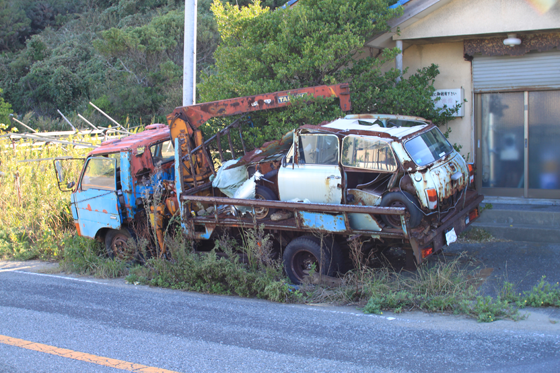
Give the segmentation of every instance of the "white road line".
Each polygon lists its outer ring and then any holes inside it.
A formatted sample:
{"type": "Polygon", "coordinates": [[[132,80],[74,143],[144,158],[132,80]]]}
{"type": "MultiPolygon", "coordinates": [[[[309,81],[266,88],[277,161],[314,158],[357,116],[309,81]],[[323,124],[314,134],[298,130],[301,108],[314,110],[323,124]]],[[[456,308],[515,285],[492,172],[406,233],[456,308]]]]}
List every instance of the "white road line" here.
{"type": "Polygon", "coordinates": [[[107,284],[100,282],[82,279],[79,279],[70,277],[53,275],[48,274],[44,274],[32,272],[22,271],[17,270],[13,272],[24,274],[26,274],[40,276],[56,278],[75,281],[79,282],[83,282],[96,284],[107,285],[107,284]]]}
{"type": "Polygon", "coordinates": [[[27,266],[23,267],[18,267],[12,268],[0,269],[0,272],[4,272],[17,271],[22,269],[31,268],[31,266],[27,266]]]}

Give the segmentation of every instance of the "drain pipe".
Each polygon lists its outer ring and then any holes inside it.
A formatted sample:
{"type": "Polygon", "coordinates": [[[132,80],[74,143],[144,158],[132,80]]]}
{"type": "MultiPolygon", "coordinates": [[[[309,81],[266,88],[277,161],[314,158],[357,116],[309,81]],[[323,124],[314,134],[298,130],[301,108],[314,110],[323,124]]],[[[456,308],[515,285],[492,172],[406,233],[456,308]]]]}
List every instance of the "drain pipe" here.
{"type": "Polygon", "coordinates": [[[396,69],[400,71],[400,75],[397,79],[397,83],[401,81],[402,74],[403,72],[403,44],[402,40],[397,40],[396,43],[396,47],[400,49],[400,53],[396,56],[396,61],[395,59],[396,65],[396,69]]]}

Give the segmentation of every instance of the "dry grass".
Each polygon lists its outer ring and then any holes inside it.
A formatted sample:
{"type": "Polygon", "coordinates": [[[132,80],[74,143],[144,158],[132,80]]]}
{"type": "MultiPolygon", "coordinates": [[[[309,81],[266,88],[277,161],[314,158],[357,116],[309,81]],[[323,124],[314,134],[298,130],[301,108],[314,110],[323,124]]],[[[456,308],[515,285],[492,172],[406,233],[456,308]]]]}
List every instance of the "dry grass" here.
{"type": "MultiPolygon", "coordinates": [[[[0,258],[28,259],[33,258],[56,258],[60,254],[62,238],[65,232],[73,228],[69,194],[61,192],[58,188],[52,160],[36,160],[63,156],[84,157],[90,149],[54,144],[37,145],[30,140],[20,140],[12,142],[9,138],[0,137],[0,215],[2,219],[0,230],[0,258]]],[[[76,162],[68,171],[76,177],[81,168],[81,162],[76,162]]],[[[94,138],[76,138],[76,140],[99,143],[102,139],[94,138]]],[[[0,135],[7,133],[0,130],[0,135]]]]}

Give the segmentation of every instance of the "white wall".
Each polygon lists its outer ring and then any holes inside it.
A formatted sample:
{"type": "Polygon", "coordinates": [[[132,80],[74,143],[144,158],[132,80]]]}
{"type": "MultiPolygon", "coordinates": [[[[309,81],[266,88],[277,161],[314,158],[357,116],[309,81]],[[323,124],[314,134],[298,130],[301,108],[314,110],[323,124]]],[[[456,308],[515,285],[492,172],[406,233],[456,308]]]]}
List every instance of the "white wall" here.
{"type": "Polygon", "coordinates": [[[464,117],[459,117],[452,120],[445,126],[441,127],[442,131],[450,127],[452,131],[449,139],[452,144],[456,143],[463,146],[461,153],[466,157],[470,152],[469,161],[473,161],[473,123],[472,119],[474,114],[473,106],[471,70],[471,63],[463,58],[463,42],[457,42],[455,43],[445,43],[421,45],[414,45],[406,48],[403,55],[404,67],[408,67],[407,77],[414,73],[419,69],[429,66],[433,63],[438,65],[440,73],[436,78],[434,86],[438,89],[446,89],[463,88],[467,102],[463,104],[464,112],[464,117]]]}
{"type": "Polygon", "coordinates": [[[556,29],[560,28],[560,1],[546,12],[542,14],[526,0],[455,0],[437,9],[432,13],[409,26],[400,30],[400,35],[395,35],[393,39],[406,40],[439,37],[461,36],[500,33],[515,32],[556,29]]]}

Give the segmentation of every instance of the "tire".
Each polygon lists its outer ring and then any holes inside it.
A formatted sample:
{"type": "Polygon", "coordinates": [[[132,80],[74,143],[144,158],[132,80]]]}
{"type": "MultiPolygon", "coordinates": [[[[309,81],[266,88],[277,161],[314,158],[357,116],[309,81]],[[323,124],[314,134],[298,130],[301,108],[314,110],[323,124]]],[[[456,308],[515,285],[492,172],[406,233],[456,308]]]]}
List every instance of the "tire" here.
{"type": "MultiPolygon", "coordinates": [[[[278,198],[272,190],[264,186],[256,185],[255,199],[264,200],[278,200],[278,198]]],[[[278,210],[276,209],[264,207],[259,208],[255,208],[256,219],[259,220],[267,218],[278,210]]]]}
{"type": "MultiPolygon", "coordinates": [[[[409,228],[414,228],[418,226],[423,218],[423,214],[420,208],[420,206],[416,198],[407,192],[402,191],[400,192],[395,192],[387,193],[382,199],[379,207],[405,207],[407,213],[405,216],[408,220],[409,228]]],[[[395,228],[402,228],[399,215],[383,215],[382,219],[386,224],[395,228]]]]}
{"type": "Polygon", "coordinates": [[[320,238],[313,236],[302,236],[293,240],[287,245],[283,255],[284,268],[289,279],[295,284],[301,284],[303,280],[308,274],[313,264],[316,264],[316,272],[329,276],[335,276],[342,257],[340,247],[331,239],[324,239],[322,246],[320,238]]]}
{"type": "Polygon", "coordinates": [[[137,258],[136,247],[131,247],[126,243],[129,239],[133,238],[131,233],[125,228],[118,230],[111,229],[106,235],[105,238],[105,246],[108,257],[112,259],[119,259],[125,261],[135,261],[137,258]]]}

